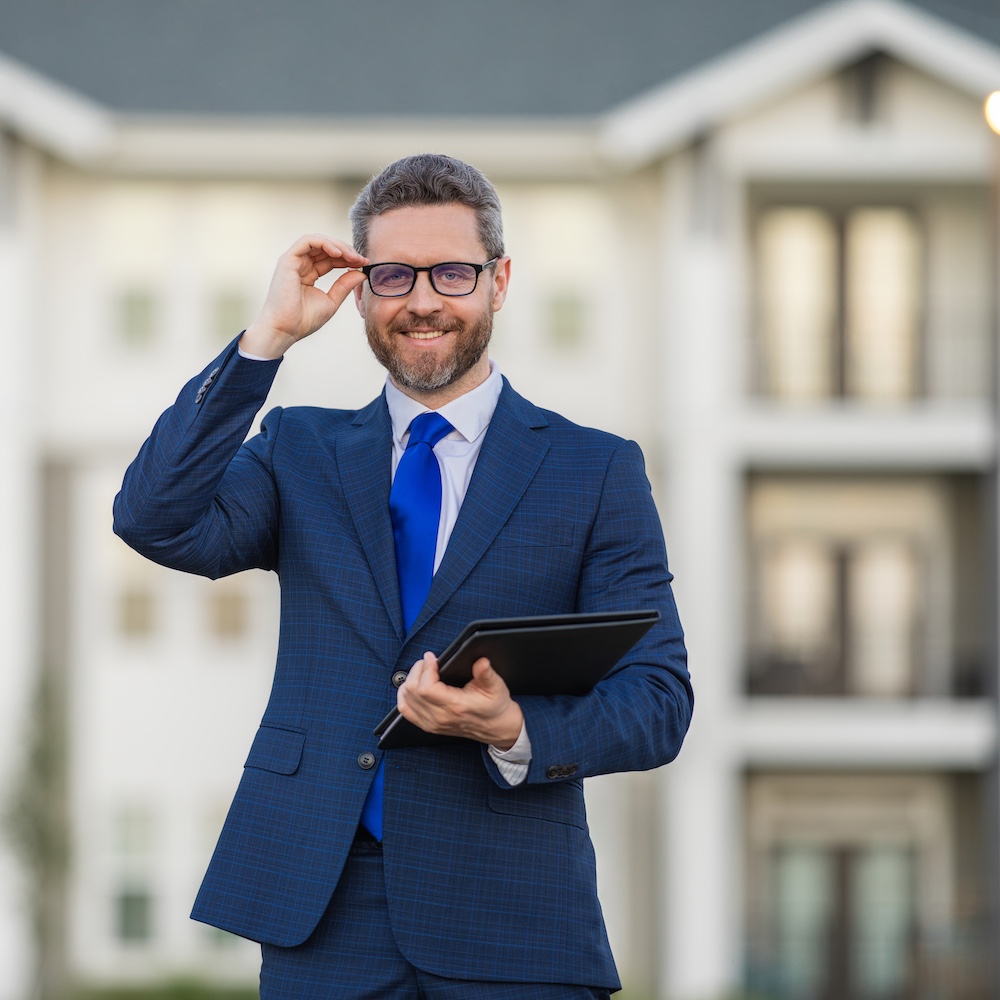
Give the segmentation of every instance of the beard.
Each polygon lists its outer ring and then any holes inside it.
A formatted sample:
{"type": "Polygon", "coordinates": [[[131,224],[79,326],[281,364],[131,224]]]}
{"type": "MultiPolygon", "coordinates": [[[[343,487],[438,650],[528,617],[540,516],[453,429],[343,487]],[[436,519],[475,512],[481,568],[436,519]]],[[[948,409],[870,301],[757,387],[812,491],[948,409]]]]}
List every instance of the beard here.
{"type": "Polygon", "coordinates": [[[437,321],[433,316],[417,318],[412,316],[398,317],[385,328],[378,327],[369,317],[365,317],[365,330],[369,346],[376,359],[388,372],[398,387],[421,392],[433,392],[455,383],[474,367],[486,351],[491,339],[493,324],[493,312],[487,309],[471,323],[437,321]],[[403,359],[399,350],[400,338],[406,335],[402,332],[414,326],[429,326],[446,331],[454,340],[454,345],[447,357],[438,357],[430,351],[423,352],[412,360],[403,359]]]}

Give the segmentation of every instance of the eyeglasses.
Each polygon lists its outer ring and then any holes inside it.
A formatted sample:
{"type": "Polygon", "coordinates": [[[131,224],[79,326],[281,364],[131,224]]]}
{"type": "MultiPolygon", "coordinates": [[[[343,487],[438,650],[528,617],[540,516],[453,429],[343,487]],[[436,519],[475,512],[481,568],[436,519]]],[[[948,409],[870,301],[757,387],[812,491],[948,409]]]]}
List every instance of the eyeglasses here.
{"type": "Polygon", "coordinates": [[[461,262],[446,262],[427,267],[417,267],[397,262],[388,262],[368,265],[360,269],[366,276],[373,294],[382,297],[398,297],[408,295],[415,285],[418,272],[427,272],[432,287],[437,293],[447,296],[463,296],[471,294],[477,286],[479,274],[485,269],[495,264],[500,259],[496,257],[481,265],[461,262]]]}

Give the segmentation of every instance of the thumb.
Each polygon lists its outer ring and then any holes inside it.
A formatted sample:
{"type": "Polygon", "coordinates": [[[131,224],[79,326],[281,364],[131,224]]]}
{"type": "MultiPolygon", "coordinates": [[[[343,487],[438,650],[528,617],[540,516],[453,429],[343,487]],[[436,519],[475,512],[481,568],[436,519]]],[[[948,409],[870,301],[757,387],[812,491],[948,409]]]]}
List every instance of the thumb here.
{"type": "Polygon", "coordinates": [[[366,279],[365,274],[360,270],[352,269],[339,276],[327,292],[327,296],[333,307],[335,313],[354,288],[362,284],[366,279]]]}
{"type": "Polygon", "coordinates": [[[498,687],[504,685],[504,681],[500,676],[493,668],[488,658],[482,657],[473,663],[473,683],[485,690],[492,691],[498,687]]]}

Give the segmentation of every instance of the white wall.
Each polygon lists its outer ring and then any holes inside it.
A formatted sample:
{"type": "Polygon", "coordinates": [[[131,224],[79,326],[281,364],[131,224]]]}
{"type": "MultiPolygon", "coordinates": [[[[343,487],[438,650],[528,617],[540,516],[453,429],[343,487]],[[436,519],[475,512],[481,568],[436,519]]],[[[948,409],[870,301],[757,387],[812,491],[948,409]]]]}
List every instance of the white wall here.
{"type": "MultiPolygon", "coordinates": [[[[38,622],[38,482],[37,437],[40,408],[40,384],[44,376],[38,360],[39,337],[38,302],[58,280],[58,267],[39,261],[37,240],[38,214],[38,161],[27,148],[8,143],[0,136],[0,326],[4,358],[0,368],[0,424],[5,428],[3,473],[0,490],[0,522],[7,527],[0,587],[0,801],[7,804],[22,765],[28,731],[28,707],[39,662],[38,622]]],[[[0,970],[0,999],[21,1000],[27,993],[33,959],[26,910],[28,888],[4,838],[0,843],[0,970]]]]}

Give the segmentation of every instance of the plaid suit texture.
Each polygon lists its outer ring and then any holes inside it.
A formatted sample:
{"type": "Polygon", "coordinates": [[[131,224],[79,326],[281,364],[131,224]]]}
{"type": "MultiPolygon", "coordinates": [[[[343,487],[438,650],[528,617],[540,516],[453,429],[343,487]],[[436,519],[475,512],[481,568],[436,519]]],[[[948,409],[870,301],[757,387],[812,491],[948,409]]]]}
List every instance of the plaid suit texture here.
{"type": "Polygon", "coordinates": [[[658,767],[678,754],[694,703],[661,532],[637,445],[538,409],[504,385],[455,529],[424,606],[409,631],[404,633],[388,508],[391,430],[384,397],[357,412],[304,407],[271,410],[258,435],[243,443],[279,365],[240,358],[234,343],[182,391],[131,464],[115,504],[115,530],[134,548],[160,564],[214,578],[255,567],[280,575],[281,624],[273,690],[192,916],[257,941],[288,947],[305,942],[326,910],[343,867],[374,771],[358,765],[365,751],[382,758],[370,730],[396,701],[390,675],[408,667],[428,649],[441,651],[470,619],[657,607],[662,619],[595,690],[585,697],[519,698],[533,746],[526,783],[510,788],[483,747],[469,742],[391,751],[386,756],[383,846],[390,919],[401,953],[416,967],[439,976],[502,981],[575,983],[614,989],[619,985],[596,894],[595,862],[585,815],[582,779],[593,774],[658,767]],[[569,778],[557,769],[576,764],[569,778]]]}

